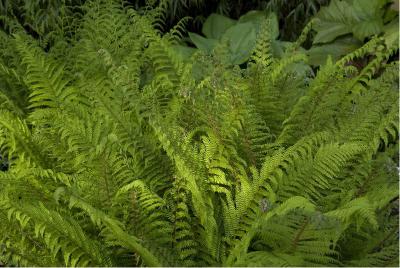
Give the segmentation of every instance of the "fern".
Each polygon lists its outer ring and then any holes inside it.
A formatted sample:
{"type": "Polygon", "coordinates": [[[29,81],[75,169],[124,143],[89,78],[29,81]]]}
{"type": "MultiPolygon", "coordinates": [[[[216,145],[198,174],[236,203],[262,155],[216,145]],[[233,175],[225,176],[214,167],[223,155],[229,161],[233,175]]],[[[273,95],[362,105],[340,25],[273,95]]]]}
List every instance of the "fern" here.
{"type": "MultiPolygon", "coordinates": [[[[209,53],[198,51],[185,58],[175,49],[184,39],[186,18],[168,33],[162,33],[169,6],[163,0],[157,8],[138,9],[116,0],[91,0],[84,3],[78,15],[59,24],[35,26],[42,34],[38,41],[21,27],[0,35],[0,159],[3,167],[0,176],[0,263],[11,266],[345,266],[394,266],[398,260],[398,62],[393,60],[393,53],[398,53],[391,34],[374,37],[362,47],[336,61],[331,58],[318,69],[311,68],[300,45],[305,42],[316,21],[311,21],[295,43],[284,45],[279,58],[274,54],[275,36],[271,29],[272,18],[263,19],[249,62],[238,66],[233,64],[225,50],[229,45],[223,40],[209,53]],[[365,57],[367,64],[358,70],[347,63],[365,57]],[[53,42],[49,49],[43,44],[53,42]]],[[[6,27],[11,27],[13,20],[8,19],[6,27]]],[[[314,13],[311,3],[307,10],[314,13]]]]}

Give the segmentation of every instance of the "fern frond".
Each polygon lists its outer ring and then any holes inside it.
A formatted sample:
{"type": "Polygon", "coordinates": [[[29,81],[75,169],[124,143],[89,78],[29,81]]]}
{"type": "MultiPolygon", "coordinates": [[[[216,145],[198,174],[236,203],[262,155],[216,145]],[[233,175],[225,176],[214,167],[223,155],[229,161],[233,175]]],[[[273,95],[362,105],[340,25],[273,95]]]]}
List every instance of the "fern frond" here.
{"type": "Polygon", "coordinates": [[[95,264],[99,265],[110,264],[108,260],[101,253],[100,245],[89,240],[77,222],[71,219],[69,221],[65,221],[63,216],[57,212],[49,210],[42,205],[37,206],[25,205],[20,208],[10,207],[8,214],[9,220],[11,217],[18,219],[22,228],[27,227],[30,222],[34,222],[34,232],[35,236],[41,238],[50,250],[54,257],[59,256],[63,258],[65,265],[70,266],[95,264]]]}
{"type": "Polygon", "coordinates": [[[69,205],[71,207],[77,207],[81,209],[87,213],[90,217],[94,224],[101,228],[106,228],[102,232],[110,238],[113,242],[113,244],[117,244],[127,248],[134,251],[138,253],[146,264],[150,266],[160,266],[160,263],[157,259],[148,249],[144,247],[140,244],[140,240],[134,236],[129,234],[122,229],[121,225],[118,221],[113,219],[109,217],[101,211],[95,208],[77,196],[71,195],[69,205]]]}
{"type": "Polygon", "coordinates": [[[73,88],[67,86],[70,81],[63,79],[63,67],[56,64],[49,60],[43,55],[41,55],[37,48],[36,48],[31,45],[26,45],[25,40],[20,35],[16,35],[15,38],[17,48],[22,58],[22,63],[26,65],[26,73],[24,78],[25,82],[31,90],[29,98],[31,103],[30,108],[59,108],[66,102],[70,102],[74,97],[74,92],[73,88]]]}

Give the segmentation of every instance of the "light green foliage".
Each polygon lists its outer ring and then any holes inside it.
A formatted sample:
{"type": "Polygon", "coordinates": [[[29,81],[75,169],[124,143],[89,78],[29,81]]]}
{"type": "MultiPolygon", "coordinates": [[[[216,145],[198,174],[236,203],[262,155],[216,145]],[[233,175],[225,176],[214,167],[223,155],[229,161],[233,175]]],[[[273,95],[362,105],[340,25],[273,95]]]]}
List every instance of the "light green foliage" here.
{"type": "Polygon", "coordinates": [[[389,57],[396,52],[391,38],[376,37],[338,61],[329,58],[314,76],[305,56],[299,48],[312,27],[308,25],[297,41],[283,46],[280,56],[275,55],[274,46],[278,32],[273,18],[251,12],[236,22],[214,15],[205,27],[206,37],[221,38],[211,52],[200,50],[183,58],[176,49],[184,30],[184,21],[168,33],[160,34],[157,26],[165,11],[163,6],[140,13],[113,0],[95,0],[84,3],[84,12],[73,38],[55,32],[54,45],[47,52],[30,36],[16,28],[12,35],[1,34],[1,50],[0,67],[0,154],[5,170],[0,172],[0,263],[12,266],[361,266],[396,266],[398,262],[398,62],[389,62],[389,57]],[[375,54],[360,71],[346,64],[349,60],[375,54]],[[237,52],[254,41],[248,55],[238,57],[237,52]],[[211,25],[221,19],[227,23],[215,29],[211,25]],[[251,26],[254,31],[247,32],[243,39],[238,33],[251,26]],[[248,61],[246,70],[236,64],[248,61]],[[232,46],[227,40],[241,41],[232,46]]]}

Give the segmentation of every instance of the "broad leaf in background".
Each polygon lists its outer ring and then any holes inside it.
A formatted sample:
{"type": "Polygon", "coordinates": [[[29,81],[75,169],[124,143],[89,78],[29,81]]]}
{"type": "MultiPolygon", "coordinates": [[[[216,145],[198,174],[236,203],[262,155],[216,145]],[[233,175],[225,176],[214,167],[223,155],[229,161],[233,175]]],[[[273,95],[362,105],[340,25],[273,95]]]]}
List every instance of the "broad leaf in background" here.
{"type": "Polygon", "coordinates": [[[232,64],[241,64],[247,61],[254,47],[256,39],[256,32],[252,23],[248,22],[246,23],[241,23],[237,24],[226,31],[222,38],[228,41],[229,44],[230,60],[232,64]]]}
{"type": "Polygon", "coordinates": [[[390,1],[386,0],[363,0],[345,1],[333,0],[328,7],[322,7],[316,18],[317,18],[315,28],[317,34],[314,39],[314,43],[327,43],[332,41],[341,36],[352,33],[357,38],[361,41],[372,35],[381,33],[383,30],[383,20],[384,12],[383,7],[390,1]]]}
{"type": "Polygon", "coordinates": [[[345,37],[339,39],[332,43],[320,45],[315,45],[310,48],[306,53],[309,57],[309,64],[316,66],[317,65],[322,65],[326,63],[328,56],[331,56],[336,62],[340,57],[349,53],[360,47],[362,43],[353,37],[345,37]]]}
{"type": "Polygon", "coordinates": [[[189,36],[191,40],[196,46],[198,48],[209,53],[210,53],[218,42],[219,41],[215,39],[211,39],[203,37],[202,36],[195,33],[193,33],[189,32],[189,36]]]}
{"type": "Polygon", "coordinates": [[[313,45],[307,52],[310,64],[315,66],[324,64],[328,56],[332,56],[333,59],[337,60],[342,56],[362,46],[366,38],[370,38],[375,35],[383,34],[387,47],[396,47],[398,42],[399,34],[398,11],[387,5],[392,1],[386,0],[373,0],[369,1],[359,0],[333,0],[328,7],[323,7],[317,15],[315,24],[313,28],[318,32],[314,38],[313,45]]]}
{"type": "Polygon", "coordinates": [[[212,13],[206,20],[203,25],[202,32],[207,38],[214,39],[219,39],[228,29],[236,24],[236,21],[227,17],[218,14],[212,13]]]}
{"type": "Polygon", "coordinates": [[[357,18],[358,23],[354,25],[352,30],[354,35],[360,40],[362,40],[367,37],[372,35],[381,33],[383,30],[383,17],[384,13],[383,6],[388,2],[385,0],[367,0],[369,1],[361,0],[354,0],[353,3],[354,10],[354,14],[357,18]]]}
{"type": "Polygon", "coordinates": [[[269,30],[273,39],[277,39],[279,35],[279,24],[277,16],[275,13],[269,13],[267,16],[266,12],[262,11],[257,11],[253,10],[248,12],[239,18],[238,23],[244,23],[249,22],[253,23],[254,27],[256,28],[256,32],[258,32],[259,28],[262,23],[266,18],[270,20],[270,24],[271,28],[269,30]]]}
{"type": "Polygon", "coordinates": [[[352,8],[350,4],[344,1],[333,0],[328,7],[322,7],[320,11],[315,18],[317,18],[315,27],[313,28],[318,32],[314,39],[314,43],[325,43],[330,42],[340,36],[351,33],[352,26],[355,22],[354,10],[352,8]]]}
{"type": "MultiPolygon", "coordinates": [[[[207,53],[211,53],[215,46],[222,41],[227,43],[229,48],[228,55],[229,64],[242,64],[248,60],[254,47],[257,35],[264,20],[266,19],[270,20],[270,31],[272,39],[272,46],[274,51],[274,55],[280,56],[283,55],[285,44],[278,40],[276,40],[279,35],[279,25],[277,17],[275,13],[266,14],[264,11],[250,11],[242,16],[236,21],[218,14],[211,14],[204,23],[202,31],[205,37],[195,33],[189,33],[189,36],[193,44],[199,49],[207,53]]],[[[187,52],[180,49],[176,50],[180,56],[184,57],[188,56],[187,52]]]]}
{"type": "Polygon", "coordinates": [[[252,10],[248,12],[240,17],[238,21],[240,23],[250,22],[261,21],[266,18],[265,13],[266,12],[256,10],[252,10]]]}
{"type": "Polygon", "coordinates": [[[195,48],[190,47],[182,45],[175,45],[173,46],[172,46],[174,51],[178,53],[176,54],[184,61],[190,58],[196,50],[195,48]]]}
{"type": "Polygon", "coordinates": [[[392,22],[384,26],[384,36],[385,42],[388,47],[392,47],[399,43],[399,21],[397,20],[393,20],[392,22]]]}

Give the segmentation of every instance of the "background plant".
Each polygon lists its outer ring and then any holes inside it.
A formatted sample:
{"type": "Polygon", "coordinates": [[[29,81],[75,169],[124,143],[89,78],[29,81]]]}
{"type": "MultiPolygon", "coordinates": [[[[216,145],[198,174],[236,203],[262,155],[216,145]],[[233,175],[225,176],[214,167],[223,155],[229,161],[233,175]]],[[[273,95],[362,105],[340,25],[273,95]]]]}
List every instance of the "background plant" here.
{"type": "MultiPolygon", "coordinates": [[[[309,63],[314,66],[318,66],[324,64],[330,55],[336,60],[362,46],[374,36],[384,36],[387,47],[395,47],[391,56],[397,53],[398,31],[398,12],[393,9],[390,1],[381,1],[377,0],[364,5],[362,1],[332,1],[328,7],[323,7],[317,15],[307,26],[307,34],[311,28],[314,36],[313,45],[305,44],[306,51],[300,47],[301,52],[305,52],[309,59],[309,63]]],[[[282,57],[288,47],[293,46],[293,42],[285,41],[279,30],[279,23],[278,16],[267,9],[263,11],[250,11],[236,20],[217,14],[211,14],[203,24],[201,32],[205,37],[196,33],[189,33],[190,42],[203,51],[210,53],[218,42],[226,42],[232,63],[239,64],[247,62],[255,45],[256,37],[260,32],[263,19],[270,18],[270,32],[273,38],[271,45],[274,57],[282,57]]],[[[179,49],[185,58],[196,50],[179,46],[179,49]]],[[[349,63],[356,65],[364,65],[369,61],[366,57],[349,63]]],[[[300,37],[303,43],[309,43],[311,34],[300,37]]]]}
{"type": "MultiPolygon", "coordinates": [[[[361,1],[335,1],[330,2],[329,7],[323,7],[316,16],[314,27],[317,33],[313,41],[314,44],[308,52],[310,56],[310,62],[315,65],[324,63],[329,54],[337,59],[346,54],[360,47],[374,36],[384,35],[387,43],[394,43],[386,45],[390,47],[398,42],[398,10],[396,11],[393,5],[392,1],[384,1],[376,0],[367,2],[361,1]]],[[[363,65],[363,62],[358,63],[363,65]]]]}
{"type": "MultiPolygon", "coordinates": [[[[281,27],[281,36],[288,40],[294,40],[311,17],[316,14],[320,7],[328,4],[329,0],[314,0],[310,1],[298,0],[293,1],[279,0],[254,0],[250,1],[234,0],[214,0],[210,1],[198,0],[193,1],[181,0],[165,0],[161,1],[153,0],[130,0],[124,1],[124,5],[128,5],[138,10],[145,9],[150,6],[154,7],[160,4],[165,6],[163,14],[163,28],[167,31],[178,23],[182,18],[189,17],[194,18],[186,26],[192,31],[199,32],[202,24],[211,13],[216,13],[237,19],[242,15],[251,10],[266,10],[270,12],[274,12],[278,14],[281,27]]],[[[70,25],[74,18],[82,14],[81,8],[86,0],[80,0],[22,1],[18,0],[14,1],[2,0],[0,6],[0,27],[8,31],[11,27],[15,27],[15,24],[21,25],[36,38],[46,35],[60,27],[70,25]]]]}

